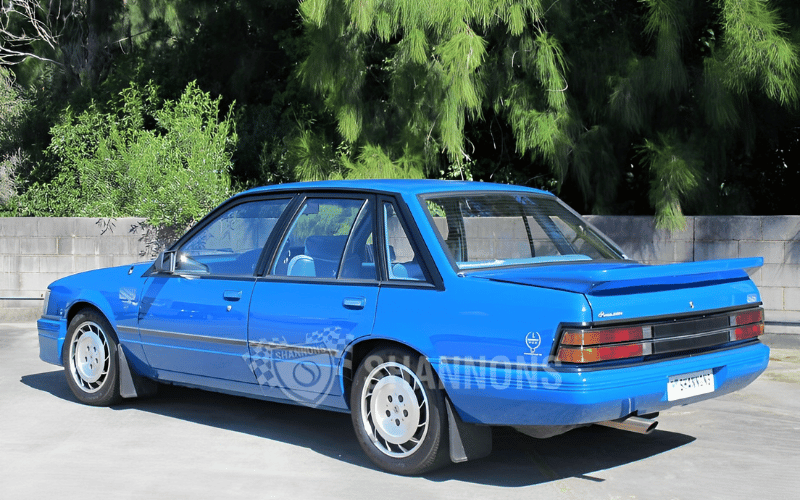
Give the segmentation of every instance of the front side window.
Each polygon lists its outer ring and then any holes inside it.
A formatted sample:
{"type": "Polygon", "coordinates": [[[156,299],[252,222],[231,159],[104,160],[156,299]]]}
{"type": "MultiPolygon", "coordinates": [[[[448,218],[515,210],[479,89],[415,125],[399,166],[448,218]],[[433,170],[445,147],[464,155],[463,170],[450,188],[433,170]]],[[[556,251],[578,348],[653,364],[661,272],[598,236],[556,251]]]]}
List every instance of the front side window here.
{"type": "Polygon", "coordinates": [[[237,204],[225,212],[190,238],[179,250],[176,265],[176,272],[237,276],[249,276],[253,274],[262,250],[268,238],[288,203],[289,199],[259,200],[237,204]]]}
{"type": "Polygon", "coordinates": [[[328,278],[375,279],[375,265],[366,251],[372,240],[373,221],[372,208],[366,199],[311,198],[305,201],[280,246],[278,257],[272,269],[273,275],[313,278],[328,278]]]}
{"type": "Polygon", "coordinates": [[[459,270],[573,261],[612,260],[624,259],[623,254],[610,242],[577,215],[550,196],[514,193],[462,193],[453,195],[433,195],[423,198],[423,202],[444,245],[444,250],[453,258],[459,270]]]}

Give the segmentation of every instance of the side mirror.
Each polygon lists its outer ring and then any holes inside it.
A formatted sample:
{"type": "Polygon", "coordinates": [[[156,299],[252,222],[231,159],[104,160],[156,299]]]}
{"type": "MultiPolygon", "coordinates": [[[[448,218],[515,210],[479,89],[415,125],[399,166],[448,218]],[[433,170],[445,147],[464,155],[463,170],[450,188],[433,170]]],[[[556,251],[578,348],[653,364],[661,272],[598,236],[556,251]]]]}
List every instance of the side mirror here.
{"type": "Polygon", "coordinates": [[[166,273],[171,274],[175,272],[175,268],[176,258],[175,260],[176,252],[174,251],[164,251],[158,255],[154,263],[154,268],[156,272],[161,273],[166,273]]]}

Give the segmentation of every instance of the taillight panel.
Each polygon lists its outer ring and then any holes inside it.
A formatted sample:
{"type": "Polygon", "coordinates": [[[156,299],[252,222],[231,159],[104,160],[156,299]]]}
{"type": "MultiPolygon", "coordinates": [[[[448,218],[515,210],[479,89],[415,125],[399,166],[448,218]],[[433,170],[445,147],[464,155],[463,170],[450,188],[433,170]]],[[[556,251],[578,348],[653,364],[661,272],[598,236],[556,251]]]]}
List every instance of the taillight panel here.
{"type": "Polygon", "coordinates": [[[654,354],[663,354],[688,351],[718,346],[730,342],[756,338],[764,333],[764,314],[762,308],[748,310],[647,324],[597,328],[567,328],[562,333],[559,346],[556,352],[556,360],[563,363],[583,364],[637,358],[654,354]]]}

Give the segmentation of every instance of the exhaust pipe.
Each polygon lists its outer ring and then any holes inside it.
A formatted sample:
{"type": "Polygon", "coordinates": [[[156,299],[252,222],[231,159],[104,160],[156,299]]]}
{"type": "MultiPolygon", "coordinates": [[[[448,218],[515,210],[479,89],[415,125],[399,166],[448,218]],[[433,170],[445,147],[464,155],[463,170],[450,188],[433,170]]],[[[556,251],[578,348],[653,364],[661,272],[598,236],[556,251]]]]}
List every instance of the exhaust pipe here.
{"type": "Polygon", "coordinates": [[[600,422],[595,423],[598,425],[629,431],[641,434],[649,434],[657,427],[658,421],[651,419],[634,416],[630,416],[619,419],[600,422]]]}

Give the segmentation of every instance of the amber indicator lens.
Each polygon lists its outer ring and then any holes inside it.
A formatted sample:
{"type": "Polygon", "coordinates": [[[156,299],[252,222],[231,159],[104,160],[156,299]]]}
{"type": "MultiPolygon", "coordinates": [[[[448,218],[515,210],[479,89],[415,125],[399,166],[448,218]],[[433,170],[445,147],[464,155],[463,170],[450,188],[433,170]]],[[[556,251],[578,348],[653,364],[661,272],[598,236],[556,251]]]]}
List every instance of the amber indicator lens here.
{"type": "Polygon", "coordinates": [[[564,345],[574,345],[583,346],[643,340],[643,329],[640,325],[639,327],[620,328],[582,331],[568,331],[564,333],[561,343],[564,345]]]}
{"type": "Polygon", "coordinates": [[[622,359],[643,356],[643,346],[640,344],[631,344],[629,345],[612,346],[604,347],[582,348],[560,347],[557,357],[559,361],[570,363],[589,363],[622,359]]]}

